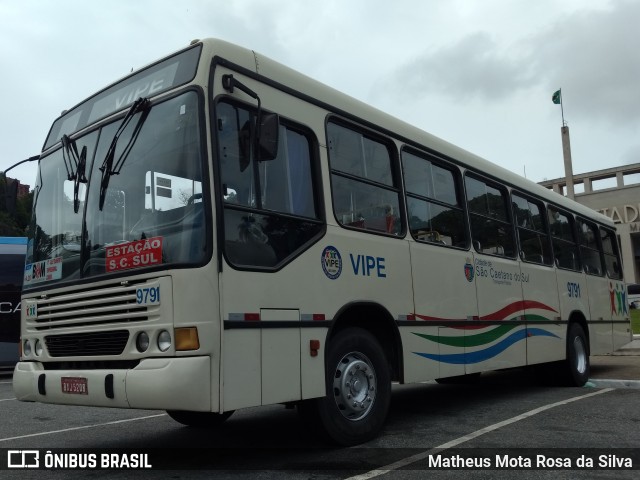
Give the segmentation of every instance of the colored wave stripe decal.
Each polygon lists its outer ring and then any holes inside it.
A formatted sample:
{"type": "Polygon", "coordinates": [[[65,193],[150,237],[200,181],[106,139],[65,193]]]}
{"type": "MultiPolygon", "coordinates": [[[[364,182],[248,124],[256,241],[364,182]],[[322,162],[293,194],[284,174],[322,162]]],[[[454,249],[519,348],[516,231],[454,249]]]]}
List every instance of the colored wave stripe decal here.
{"type": "Polygon", "coordinates": [[[489,331],[473,335],[459,336],[439,336],[416,333],[414,332],[415,335],[437,343],[450,346],[463,347],[465,346],[472,347],[483,345],[493,342],[503,336],[510,331],[519,326],[520,325],[509,324],[511,325],[501,325],[489,331]]]}
{"type": "MultiPolygon", "coordinates": [[[[494,320],[505,320],[509,316],[517,312],[528,310],[543,310],[558,313],[556,309],[537,301],[529,300],[525,300],[512,303],[495,312],[478,318],[479,321],[494,320]]],[[[417,314],[413,314],[417,318],[424,321],[461,322],[465,322],[469,319],[446,318],[417,314]]],[[[532,314],[524,314],[525,320],[542,320],[547,321],[549,319],[540,315],[532,314]]],[[[486,328],[482,325],[477,326],[471,325],[466,325],[464,326],[453,326],[450,328],[465,329],[475,329],[486,328]]]]}
{"type": "Polygon", "coordinates": [[[535,328],[522,329],[513,333],[501,341],[485,349],[473,352],[469,352],[454,354],[433,354],[418,352],[412,352],[425,358],[449,364],[473,364],[488,360],[498,355],[514,344],[529,337],[542,336],[560,338],[556,335],[543,329],[535,328]]]}
{"type": "Polygon", "coordinates": [[[480,317],[481,320],[502,320],[516,312],[534,309],[545,310],[554,312],[558,312],[551,307],[539,302],[530,300],[526,300],[524,301],[518,301],[506,306],[503,308],[493,313],[480,317]]]}

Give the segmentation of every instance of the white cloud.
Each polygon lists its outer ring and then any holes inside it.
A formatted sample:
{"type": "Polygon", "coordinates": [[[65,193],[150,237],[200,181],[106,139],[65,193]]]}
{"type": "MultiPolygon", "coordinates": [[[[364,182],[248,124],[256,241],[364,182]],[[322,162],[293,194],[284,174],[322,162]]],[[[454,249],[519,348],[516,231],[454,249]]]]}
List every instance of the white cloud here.
{"type": "MultiPolygon", "coordinates": [[[[562,86],[566,118],[571,126],[576,173],[639,160],[640,142],[635,140],[640,124],[637,113],[640,109],[640,56],[636,52],[640,36],[634,24],[640,16],[640,2],[601,0],[498,0],[402,1],[362,0],[312,0],[303,2],[288,0],[185,0],[181,1],[75,0],[17,2],[0,0],[0,89],[4,103],[0,120],[4,148],[0,156],[0,169],[39,151],[52,121],[64,110],[125,74],[188,44],[193,38],[218,37],[255,50],[519,173],[526,167],[529,178],[536,180],[563,175],[559,130],[560,109],[551,103],[550,94],[562,86]]],[[[23,182],[33,184],[35,169],[15,169],[23,182]]]]}

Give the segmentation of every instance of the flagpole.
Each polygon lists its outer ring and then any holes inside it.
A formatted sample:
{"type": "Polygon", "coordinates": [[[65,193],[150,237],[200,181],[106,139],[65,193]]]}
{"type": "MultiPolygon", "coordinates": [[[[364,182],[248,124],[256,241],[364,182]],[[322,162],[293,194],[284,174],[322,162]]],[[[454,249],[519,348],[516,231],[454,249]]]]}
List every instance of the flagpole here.
{"type": "Polygon", "coordinates": [[[562,122],[561,133],[566,180],[566,196],[571,199],[575,197],[573,177],[571,152],[569,134],[569,129],[564,119],[564,114],[561,89],[558,89],[552,96],[552,100],[554,104],[560,104],[561,108],[562,122]]]}

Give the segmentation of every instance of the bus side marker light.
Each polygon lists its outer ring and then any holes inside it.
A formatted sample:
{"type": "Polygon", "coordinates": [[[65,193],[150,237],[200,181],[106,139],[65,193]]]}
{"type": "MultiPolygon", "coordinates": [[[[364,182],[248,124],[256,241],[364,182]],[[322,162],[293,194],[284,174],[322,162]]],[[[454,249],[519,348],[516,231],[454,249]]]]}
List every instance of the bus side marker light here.
{"type": "Polygon", "coordinates": [[[200,349],[198,333],[196,327],[188,327],[184,328],[178,328],[174,329],[176,346],[176,351],[183,351],[196,350],[200,349]]]}
{"type": "Polygon", "coordinates": [[[318,354],[318,350],[320,349],[320,341],[318,340],[310,340],[310,356],[315,358],[318,354]]]}

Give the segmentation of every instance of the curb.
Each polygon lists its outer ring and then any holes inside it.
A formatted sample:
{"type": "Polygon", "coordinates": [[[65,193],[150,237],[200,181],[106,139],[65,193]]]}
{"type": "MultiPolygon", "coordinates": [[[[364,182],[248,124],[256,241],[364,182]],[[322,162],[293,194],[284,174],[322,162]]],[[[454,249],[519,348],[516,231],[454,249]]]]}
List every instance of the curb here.
{"type": "Polygon", "coordinates": [[[640,380],[620,380],[598,379],[589,379],[587,383],[583,386],[586,388],[629,388],[640,389],[640,380]]]}

